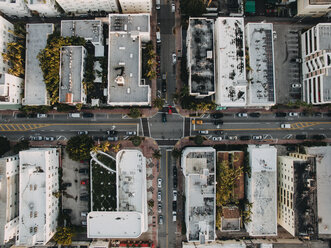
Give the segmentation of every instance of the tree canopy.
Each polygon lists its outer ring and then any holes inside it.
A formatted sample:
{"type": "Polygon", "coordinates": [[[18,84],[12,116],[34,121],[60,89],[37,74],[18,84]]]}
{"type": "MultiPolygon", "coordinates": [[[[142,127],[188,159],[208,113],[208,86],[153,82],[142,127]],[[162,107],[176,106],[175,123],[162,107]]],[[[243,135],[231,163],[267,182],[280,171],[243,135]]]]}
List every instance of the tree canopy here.
{"type": "Polygon", "coordinates": [[[14,145],[13,150],[15,154],[19,153],[20,151],[29,149],[29,141],[27,140],[23,140],[14,145]]]}
{"type": "Polygon", "coordinates": [[[132,118],[139,118],[141,115],[141,113],[139,109],[137,108],[130,108],[130,111],[128,115],[129,116],[132,118]]]}
{"type": "Polygon", "coordinates": [[[70,138],[67,144],[66,150],[68,153],[70,158],[73,160],[77,161],[90,159],[90,151],[94,143],[92,139],[92,138],[87,135],[80,135],[70,138]]]}
{"type": "Polygon", "coordinates": [[[53,239],[58,243],[56,244],[65,245],[70,245],[72,242],[73,232],[72,228],[66,227],[57,227],[57,231],[54,236],[53,239]]]}
{"type": "Polygon", "coordinates": [[[5,137],[0,137],[0,156],[1,156],[10,150],[10,145],[9,140],[5,137]]]}

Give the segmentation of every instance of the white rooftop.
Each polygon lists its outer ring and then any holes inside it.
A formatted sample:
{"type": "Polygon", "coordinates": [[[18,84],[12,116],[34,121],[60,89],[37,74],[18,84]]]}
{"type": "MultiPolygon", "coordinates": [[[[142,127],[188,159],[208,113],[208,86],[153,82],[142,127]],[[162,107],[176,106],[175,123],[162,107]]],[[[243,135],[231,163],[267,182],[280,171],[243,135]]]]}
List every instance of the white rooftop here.
{"type": "Polygon", "coordinates": [[[276,101],[275,96],[275,78],[274,61],[273,28],[273,23],[248,23],[246,26],[246,40],[248,49],[249,59],[249,65],[251,69],[249,73],[249,89],[248,104],[254,106],[267,106],[274,105],[276,101]]]}
{"type": "Polygon", "coordinates": [[[318,46],[317,50],[330,50],[331,48],[331,41],[330,43],[331,35],[331,23],[320,23],[316,25],[317,33],[317,46],[318,46]]]}
{"type": "Polygon", "coordinates": [[[248,185],[246,189],[247,198],[249,202],[253,203],[252,210],[251,208],[252,213],[251,217],[252,221],[246,225],[247,232],[252,236],[273,236],[277,235],[277,171],[276,173],[277,165],[277,148],[266,145],[257,146],[253,145],[249,145],[248,148],[251,171],[251,178],[248,178],[248,185]]]}
{"type": "Polygon", "coordinates": [[[330,213],[331,205],[331,199],[330,194],[331,182],[330,177],[331,179],[331,146],[322,146],[320,147],[306,147],[307,154],[316,155],[316,166],[317,188],[317,210],[319,222],[318,223],[318,231],[320,235],[331,235],[331,211],[330,213]]]}
{"type": "Polygon", "coordinates": [[[150,15],[148,14],[110,14],[109,17],[109,31],[117,33],[115,32],[131,33],[135,32],[138,33],[145,32],[149,32],[150,30],[150,15]]]}
{"type": "Polygon", "coordinates": [[[37,57],[40,51],[46,47],[48,35],[53,33],[54,29],[54,25],[49,23],[41,23],[37,24],[26,24],[26,29],[27,33],[26,38],[26,53],[25,76],[25,91],[23,105],[48,105],[47,93],[46,86],[44,82],[43,73],[40,67],[39,61],[37,57]]]}
{"type": "Polygon", "coordinates": [[[215,186],[215,174],[216,152],[212,147],[191,147],[184,150],[182,156],[182,161],[183,173],[185,177],[185,182],[186,208],[185,215],[187,230],[187,238],[189,242],[196,242],[198,241],[202,243],[215,240],[215,214],[216,208],[215,195],[216,191],[215,186]]]}
{"type": "Polygon", "coordinates": [[[212,243],[200,244],[192,243],[194,244],[188,243],[183,243],[183,244],[182,248],[246,248],[246,244],[241,242],[238,242],[230,243],[230,241],[219,241],[223,243],[212,243]]]}
{"type": "Polygon", "coordinates": [[[99,20],[64,20],[62,21],[61,22],[61,36],[66,37],[76,36],[81,37],[92,42],[93,43],[101,43],[103,39],[102,40],[103,35],[102,30],[102,22],[99,20]]]}
{"type": "Polygon", "coordinates": [[[216,43],[215,47],[216,61],[216,104],[229,107],[234,106],[245,106],[247,101],[247,93],[246,95],[247,87],[246,75],[245,56],[244,18],[218,17],[215,23],[215,37],[216,43]]]}

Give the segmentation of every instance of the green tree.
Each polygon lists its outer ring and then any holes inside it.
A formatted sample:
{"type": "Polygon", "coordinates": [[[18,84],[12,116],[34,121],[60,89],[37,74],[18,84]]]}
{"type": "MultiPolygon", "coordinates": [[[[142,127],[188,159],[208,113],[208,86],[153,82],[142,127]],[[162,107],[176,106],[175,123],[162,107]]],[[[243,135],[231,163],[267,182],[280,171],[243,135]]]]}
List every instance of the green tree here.
{"type": "Polygon", "coordinates": [[[1,156],[10,150],[10,145],[9,140],[5,137],[0,137],[0,156],[1,156]]]}
{"type": "Polygon", "coordinates": [[[181,152],[182,154],[181,150],[180,150],[176,148],[175,147],[172,151],[172,156],[176,159],[180,158],[181,156],[181,152]]]}
{"type": "Polygon", "coordinates": [[[189,17],[197,17],[202,16],[202,14],[206,12],[206,7],[203,0],[182,0],[181,2],[180,0],[181,11],[184,16],[189,17]]]}
{"type": "Polygon", "coordinates": [[[139,136],[134,136],[130,138],[130,140],[134,146],[139,146],[140,145],[142,140],[141,139],[139,136]]]}
{"type": "Polygon", "coordinates": [[[154,157],[152,158],[160,159],[162,155],[161,154],[160,150],[157,150],[155,149],[152,156],[154,157]]]}
{"type": "Polygon", "coordinates": [[[64,245],[70,245],[72,242],[72,237],[74,236],[72,228],[66,227],[57,227],[57,232],[55,234],[53,238],[56,242],[57,244],[64,245]]]}
{"type": "Polygon", "coordinates": [[[87,135],[78,135],[69,139],[69,140],[67,144],[66,150],[68,153],[70,158],[73,160],[77,161],[90,159],[90,151],[94,143],[92,139],[92,138],[87,135]]]}
{"type": "Polygon", "coordinates": [[[81,110],[83,106],[83,104],[79,103],[80,104],[76,104],[76,106],[75,106],[77,111],[81,111],[81,110]]]}
{"type": "Polygon", "coordinates": [[[154,107],[158,108],[159,110],[162,109],[165,103],[165,100],[163,98],[159,97],[155,98],[154,98],[152,103],[154,107]]]}
{"type": "Polygon", "coordinates": [[[29,149],[29,146],[30,144],[28,140],[23,140],[21,141],[20,141],[14,145],[13,150],[15,154],[19,153],[20,151],[29,149]]]}
{"type": "Polygon", "coordinates": [[[196,145],[202,145],[202,144],[204,140],[204,139],[201,135],[197,135],[194,137],[194,141],[196,145]]]}
{"type": "Polygon", "coordinates": [[[141,113],[139,109],[137,108],[131,108],[129,113],[128,116],[130,116],[132,118],[139,118],[141,115],[141,113]]]}

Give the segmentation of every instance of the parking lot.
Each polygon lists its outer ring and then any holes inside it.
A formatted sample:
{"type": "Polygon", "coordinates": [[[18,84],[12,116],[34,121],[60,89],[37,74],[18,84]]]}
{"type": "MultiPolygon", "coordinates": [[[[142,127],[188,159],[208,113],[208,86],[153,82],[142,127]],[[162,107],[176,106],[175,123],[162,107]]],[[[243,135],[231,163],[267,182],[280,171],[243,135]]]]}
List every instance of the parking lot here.
{"type": "Polygon", "coordinates": [[[301,46],[300,42],[301,32],[304,28],[308,28],[311,26],[303,25],[293,25],[281,23],[274,23],[274,31],[276,31],[277,38],[274,41],[274,61],[275,65],[276,97],[276,103],[287,103],[301,99],[301,64],[300,60],[301,56],[300,46],[301,46]]]}
{"type": "Polygon", "coordinates": [[[86,217],[82,216],[81,217],[82,213],[89,211],[89,204],[88,206],[89,201],[80,201],[80,195],[85,194],[89,194],[90,190],[89,189],[89,185],[86,180],[89,176],[89,174],[84,174],[79,172],[79,170],[84,168],[88,169],[89,165],[85,163],[81,163],[70,159],[64,149],[62,164],[63,172],[63,184],[65,184],[72,185],[67,187],[63,194],[62,203],[62,209],[70,209],[73,211],[69,214],[71,218],[71,223],[74,225],[81,225],[85,221],[86,223],[86,217]]]}

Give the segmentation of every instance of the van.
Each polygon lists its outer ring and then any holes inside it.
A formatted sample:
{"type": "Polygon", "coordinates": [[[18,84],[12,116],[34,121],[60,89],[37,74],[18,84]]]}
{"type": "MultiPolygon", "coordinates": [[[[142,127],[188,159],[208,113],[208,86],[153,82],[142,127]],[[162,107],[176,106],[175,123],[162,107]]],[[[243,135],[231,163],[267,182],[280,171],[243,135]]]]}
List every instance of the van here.
{"type": "Polygon", "coordinates": [[[81,114],[80,116],[80,113],[69,113],[69,117],[74,118],[80,118],[81,114]]]}
{"type": "Polygon", "coordinates": [[[176,212],[173,212],[173,222],[176,222],[176,212]]]}
{"type": "Polygon", "coordinates": [[[161,43],[160,31],[157,31],[156,34],[156,41],[157,43],[161,43]]]}
{"type": "Polygon", "coordinates": [[[160,8],[160,0],[156,0],[156,9],[159,10],[160,8]]]}
{"type": "Polygon", "coordinates": [[[286,129],[290,129],[291,128],[291,124],[285,123],[286,124],[281,124],[280,127],[286,129]]]}

